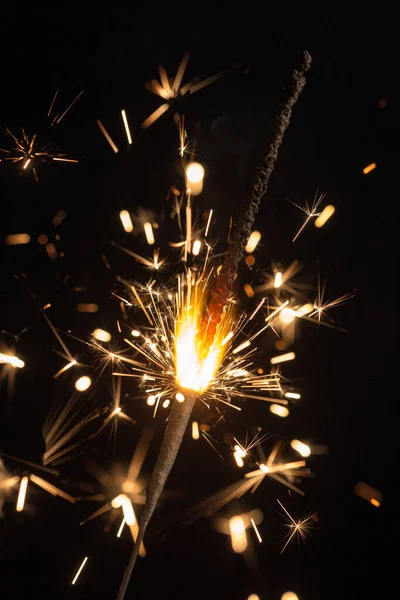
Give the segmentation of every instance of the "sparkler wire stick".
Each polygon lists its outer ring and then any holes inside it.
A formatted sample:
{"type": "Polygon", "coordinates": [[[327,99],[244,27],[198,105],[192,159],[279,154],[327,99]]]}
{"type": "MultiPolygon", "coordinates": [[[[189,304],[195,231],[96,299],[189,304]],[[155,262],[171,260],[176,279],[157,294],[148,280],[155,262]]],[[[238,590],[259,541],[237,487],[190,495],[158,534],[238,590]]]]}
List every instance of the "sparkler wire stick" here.
{"type": "Polygon", "coordinates": [[[232,288],[238,269],[239,264],[244,254],[246,244],[251,232],[260,203],[267,190],[269,178],[273,171],[286,129],[290,121],[292,109],[296,103],[306,83],[305,72],[311,67],[311,55],[305,50],[298,70],[293,71],[292,80],[286,90],[284,98],[281,104],[280,111],[275,121],[273,128],[249,189],[246,200],[233,225],[233,230],[230,238],[229,249],[218,278],[211,292],[211,300],[208,307],[208,312],[202,323],[202,337],[207,337],[211,344],[232,288]]]}
{"type": "Polygon", "coordinates": [[[185,400],[182,402],[175,401],[171,411],[159,453],[150,480],[146,493],[146,502],[141,516],[138,535],[127,567],[124,574],[116,600],[123,600],[126,592],[145,532],[164,487],[166,481],[174,463],[180,447],[193,408],[197,397],[197,392],[190,390],[184,390],[185,400]]]}
{"type": "MultiPolygon", "coordinates": [[[[245,203],[234,224],[228,252],[223,264],[220,275],[211,291],[212,298],[209,304],[207,314],[202,323],[200,335],[208,349],[212,345],[218,325],[230,294],[240,261],[244,255],[245,249],[261,200],[266,193],[269,177],[273,171],[283,137],[290,120],[292,108],[295,104],[306,82],[304,75],[311,65],[311,55],[305,50],[299,70],[295,70],[292,75],[292,81],[286,92],[279,114],[251,186],[245,203]]],[[[185,399],[183,403],[175,402],[173,406],[157,459],[147,490],[146,502],[141,517],[137,539],[119,589],[117,600],[123,600],[126,592],[145,532],[179,450],[197,395],[194,390],[185,390],[185,399]]]]}

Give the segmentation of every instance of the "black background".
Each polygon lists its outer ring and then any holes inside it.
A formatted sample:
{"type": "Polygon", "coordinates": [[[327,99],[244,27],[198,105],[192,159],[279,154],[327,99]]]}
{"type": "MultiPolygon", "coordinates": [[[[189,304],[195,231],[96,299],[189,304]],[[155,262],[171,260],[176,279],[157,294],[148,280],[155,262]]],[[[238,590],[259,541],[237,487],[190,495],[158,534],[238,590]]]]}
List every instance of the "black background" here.
{"type": "MultiPolygon", "coordinates": [[[[348,333],[305,324],[296,343],[297,361],[286,370],[304,396],[285,423],[269,418],[265,406],[250,407],[243,417],[232,416],[228,426],[243,437],[251,416],[266,420],[265,430],[284,440],[296,437],[329,447],[329,453],[310,460],[315,477],[304,482],[305,498],[291,496],[275,482],[265,482],[256,493],[235,506],[240,510],[257,507],[264,511],[263,545],[254,544],[255,561],[248,563],[229,549],[229,538],[216,532],[205,518],[186,528],[175,523],[185,509],[238,477],[226,450],[224,462],[206,445],[186,440],[167,488],[185,490],[184,498],[166,503],[154,518],[148,558],[137,567],[127,598],[245,598],[256,592],[262,600],[276,600],[287,590],[294,590],[301,599],[383,597],[392,576],[390,541],[396,524],[391,489],[395,485],[396,299],[397,174],[399,129],[396,54],[397,16],[364,5],[359,11],[283,6],[279,9],[234,2],[224,8],[203,5],[127,6],[96,2],[77,5],[17,6],[2,9],[0,124],[15,131],[22,126],[49,136],[45,116],[54,91],[60,86],[64,107],[83,88],[84,94],[53,134],[55,145],[81,160],[78,165],[42,165],[38,181],[1,162],[1,235],[29,231],[33,241],[25,247],[2,246],[1,306],[2,330],[16,334],[28,326],[15,348],[27,365],[18,375],[12,398],[1,388],[0,449],[5,453],[38,463],[44,450],[40,429],[52,401],[66,399],[74,379],[53,381],[52,374],[65,363],[52,350],[56,344],[37,307],[52,302],[50,317],[59,329],[83,337],[97,326],[114,327],[115,301],[109,296],[117,275],[143,280],[147,274],[133,260],[109,247],[109,240],[147,251],[143,241],[122,233],[117,212],[142,206],[160,216],[160,240],[171,239],[164,199],[170,185],[180,183],[172,110],[144,133],[138,126],[159,103],[143,86],[156,75],[160,62],[173,74],[185,49],[192,52],[186,77],[207,76],[226,68],[233,68],[222,80],[182,101],[190,138],[197,135],[199,156],[208,171],[204,193],[197,199],[199,212],[213,206],[218,217],[217,234],[225,240],[229,217],[242,200],[247,164],[263,138],[289,74],[305,47],[314,55],[307,86],[296,109],[256,225],[264,233],[257,261],[267,267],[273,258],[287,265],[297,257],[306,265],[299,280],[315,283],[319,271],[332,298],[357,288],[356,298],[331,314],[348,333]],[[336,207],[336,214],[322,231],[309,226],[295,245],[290,242],[302,217],[288,201],[301,203],[319,188],[336,207]],[[292,546],[280,557],[285,522],[277,510],[278,496],[297,517],[316,510],[320,519],[308,544],[292,546]],[[383,493],[383,505],[378,510],[352,492],[357,481],[366,482],[383,493]],[[62,237],[56,247],[66,255],[52,262],[36,241],[42,232],[52,239],[58,231],[62,237]],[[120,120],[120,109],[127,108],[136,143],[128,150],[120,120]],[[114,156],[95,124],[99,117],[119,143],[120,153],[114,156]],[[99,303],[97,315],[79,315],[74,308],[77,301],[99,303]],[[210,128],[214,119],[222,116],[232,138],[210,128]],[[68,214],[57,230],[51,220],[60,207],[68,214]],[[362,168],[375,161],[378,169],[364,177],[362,168]],[[105,252],[113,270],[105,270],[100,254],[105,252]],[[80,295],[72,290],[75,285],[87,288],[80,295]],[[388,99],[385,108],[377,106],[380,99],[388,99]]],[[[42,598],[114,598],[130,551],[129,534],[117,541],[114,530],[106,535],[99,519],[80,528],[79,521],[99,506],[95,503],[67,504],[31,486],[27,511],[17,515],[13,502],[6,504],[0,526],[1,598],[21,598],[33,593],[42,598]],[[91,558],[75,588],[69,582],[85,555],[91,558]]],[[[104,435],[90,452],[103,467],[130,459],[140,428],[127,425],[120,429],[116,442],[104,435]]],[[[91,481],[82,458],[62,467],[62,481],[91,481]]],[[[147,409],[134,404],[132,391],[126,411],[140,422],[151,420],[147,409]]],[[[107,383],[100,384],[89,401],[107,404],[107,383]]],[[[74,355],[82,352],[82,344],[67,341],[74,355]]],[[[4,459],[9,470],[24,469],[15,461],[4,459]]],[[[155,456],[155,442],[148,458],[148,471],[155,456]]],[[[13,338],[4,332],[3,340],[12,346],[13,338]]],[[[157,436],[162,434],[162,419],[157,420],[157,436]]]]}

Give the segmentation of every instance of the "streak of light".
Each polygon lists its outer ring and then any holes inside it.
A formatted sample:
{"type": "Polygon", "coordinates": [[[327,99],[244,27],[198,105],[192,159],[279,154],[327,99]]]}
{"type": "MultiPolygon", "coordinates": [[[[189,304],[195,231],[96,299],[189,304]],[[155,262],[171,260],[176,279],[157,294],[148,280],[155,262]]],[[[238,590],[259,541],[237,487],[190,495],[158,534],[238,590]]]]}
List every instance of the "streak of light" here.
{"type": "Polygon", "coordinates": [[[234,516],[229,521],[229,526],[231,537],[232,548],[234,552],[238,553],[242,553],[246,550],[247,546],[247,538],[244,520],[241,516],[234,516]]]}
{"type": "Polygon", "coordinates": [[[85,557],[76,574],[72,582],[72,585],[76,585],[75,584],[80,574],[86,563],[88,559],[88,557],[85,557]]]}
{"type": "Polygon", "coordinates": [[[259,242],[261,238],[261,233],[257,231],[253,231],[250,236],[245,247],[245,251],[250,254],[254,251],[259,242]]]}
{"type": "Polygon", "coordinates": [[[333,205],[329,205],[324,208],[324,209],[317,219],[316,219],[314,223],[317,228],[321,228],[335,212],[335,208],[333,205]]]}
{"type": "Polygon", "coordinates": [[[233,338],[234,334],[231,330],[222,341],[221,344],[221,346],[225,346],[228,342],[229,340],[233,338]]]}
{"type": "Polygon", "coordinates": [[[310,456],[311,452],[311,451],[310,447],[306,444],[296,439],[293,439],[290,444],[293,449],[298,452],[301,456],[306,457],[310,456]]]}
{"type": "Polygon", "coordinates": [[[122,504],[123,514],[126,522],[128,526],[132,526],[136,523],[136,519],[132,504],[130,499],[126,496],[124,496],[123,502],[122,504]]]}
{"type": "Polygon", "coordinates": [[[125,110],[123,109],[121,112],[122,117],[126,133],[129,145],[133,144],[132,143],[132,140],[128,122],[125,110]]]}
{"type": "Polygon", "coordinates": [[[93,303],[78,303],[76,307],[78,312],[85,313],[95,313],[97,312],[99,308],[97,304],[93,303]]]}
{"type": "Polygon", "coordinates": [[[96,121],[98,125],[104,136],[114,152],[117,153],[119,151],[117,147],[113,141],[109,134],[99,119],[96,120],[96,121]]]}
{"type": "Polygon", "coordinates": [[[59,91],[59,88],[57,88],[57,89],[50,105],[47,115],[47,117],[49,117],[51,113],[53,106],[59,91]]]}
{"type": "Polygon", "coordinates": [[[251,517],[251,523],[253,527],[258,539],[260,543],[262,543],[262,539],[258,529],[253,519],[251,517]]]}
{"type": "Polygon", "coordinates": [[[146,129],[150,126],[160,117],[167,111],[169,107],[169,103],[164,103],[158,108],[142,123],[141,127],[142,129],[146,129]]]}
{"type": "Polygon", "coordinates": [[[134,228],[131,219],[129,212],[126,210],[122,210],[119,215],[123,226],[124,230],[128,233],[132,232],[134,228]]]}
{"type": "Polygon", "coordinates": [[[369,173],[375,169],[376,169],[377,165],[376,163],[371,163],[363,169],[363,174],[365,175],[369,173]]]}
{"type": "Polygon", "coordinates": [[[123,528],[126,522],[124,517],[122,520],[122,521],[117,534],[117,537],[120,538],[123,528]]]}
{"type": "Polygon", "coordinates": [[[275,275],[274,282],[274,286],[275,288],[279,288],[282,284],[282,273],[280,272],[276,272],[275,275]]]}
{"type": "Polygon", "coordinates": [[[321,215],[317,211],[320,204],[325,197],[325,193],[318,196],[318,189],[313,200],[311,207],[309,205],[307,201],[306,201],[304,206],[300,206],[294,203],[292,203],[304,213],[307,216],[299,230],[294,237],[292,241],[293,243],[298,238],[309,222],[313,218],[319,217],[321,215]]]}
{"type": "Polygon", "coordinates": [[[76,380],[75,384],[75,388],[79,391],[81,392],[87,390],[90,386],[92,382],[91,381],[90,377],[86,376],[83,376],[76,380]]]}
{"type": "Polygon", "coordinates": [[[79,160],[75,159],[70,159],[58,157],[53,157],[53,161],[65,162],[72,163],[79,163],[79,160]]]}
{"type": "Polygon", "coordinates": [[[281,311],[280,315],[280,319],[283,324],[288,324],[292,322],[293,322],[296,317],[296,315],[295,311],[289,308],[286,308],[281,311]]]}
{"type": "Polygon", "coordinates": [[[237,466],[241,468],[242,467],[244,466],[244,462],[242,457],[238,451],[235,451],[234,454],[234,456],[237,466]]]}
{"type": "Polygon", "coordinates": [[[198,421],[193,421],[192,424],[192,437],[194,440],[198,440],[200,436],[198,421]]]}
{"type": "Polygon", "coordinates": [[[0,364],[8,364],[16,368],[23,368],[25,365],[24,361],[23,361],[15,356],[5,355],[7,354],[0,353],[0,364]]]}
{"type": "Polygon", "coordinates": [[[232,350],[232,354],[234,354],[238,353],[251,345],[251,341],[247,340],[241,344],[234,349],[232,350]]]}
{"type": "Polygon", "coordinates": [[[53,377],[55,379],[64,372],[66,371],[77,364],[77,360],[73,360],[59,370],[53,377]]]}
{"type": "Polygon", "coordinates": [[[34,483],[49,493],[55,496],[59,496],[72,503],[75,503],[76,499],[62,490],[51,484],[45,480],[33,474],[30,474],[29,479],[34,483]]]}
{"type": "Polygon", "coordinates": [[[285,392],[285,394],[284,394],[286,398],[293,399],[297,400],[301,398],[301,395],[299,393],[291,392],[285,392]]]}
{"type": "Polygon", "coordinates": [[[213,209],[210,209],[207,222],[205,233],[204,237],[206,238],[208,234],[209,229],[212,216],[213,212],[213,209]]]}
{"type": "Polygon", "coordinates": [[[192,251],[192,253],[194,256],[198,256],[199,253],[201,248],[201,241],[199,240],[195,240],[193,244],[192,251]]]}
{"type": "Polygon", "coordinates": [[[377,508],[381,506],[382,502],[382,495],[379,491],[367,484],[363,482],[358,482],[354,488],[354,492],[360,497],[369,502],[377,508]]]}
{"type": "Polygon", "coordinates": [[[191,94],[195,93],[206,87],[221,78],[225,75],[227,71],[222,71],[218,73],[205,79],[194,85],[190,86],[189,90],[191,94]]]}
{"type": "MultiPolygon", "coordinates": [[[[262,463],[259,464],[259,468],[263,473],[268,474],[279,472],[282,472],[295,469],[302,467],[306,465],[306,461],[293,461],[295,462],[274,465],[270,466],[262,463]]],[[[258,475],[258,471],[254,471],[246,474],[245,473],[245,477],[253,477],[258,475]]]]}
{"type": "Polygon", "coordinates": [[[8,245],[21,245],[29,243],[31,239],[30,235],[26,233],[21,233],[19,234],[11,234],[6,236],[4,240],[4,242],[8,245]]]}
{"type": "Polygon", "coordinates": [[[249,298],[253,298],[255,294],[253,287],[248,283],[247,283],[243,286],[246,294],[249,298]]]}
{"type": "Polygon", "coordinates": [[[25,503],[27,488],[29,479],[28,475],[21,478],[20,486],[17,501],[16,508],[17,512],[19,512],[23,511],[25,503]]]}
{"type": "Polygon", "coordinates": [[[57,124],[58,124],[72,107],[84,92],[84,90],[82,90],[76,97],[62,114],[57,120],[57,124]]]}
{"type": "Polygon", "coordinates": [[[27,170],[26,169],[30,163],[31,162],[31,158],[28,158],[25,162],[23,168],[23,170],[27,170]]]}
{"type": "Polygon", "coordinates": [[[153,230],[152,226],[150,222],[146,222],[145,224],[144,222],[144,229],[146,237],[147,243],[150,245],[154,245],[155,242],[153,230]]]}
{"type": "Polygon", "coordinates": [[[112,337],[110,333],[104,330],[100,329],[95,329],[93,333],[94,338],[102,342],[108,342],[110,341],[112,337]]]}
{"type": "Polygon", "coordinates": [[[270,407],[270,411],[274,414],[283,418],[288,416],[289,412],[288,408],[287,407],[275,404],[271,404],[270,407]]]}
{"type": "Polygon", "coordinates": [[[282,355],[273,357],[270,359],[270,363],[273,364],[278,364],[284,362],[290,361],[295,359],[295,354],[294,352],[290,352],[282,355]]]}

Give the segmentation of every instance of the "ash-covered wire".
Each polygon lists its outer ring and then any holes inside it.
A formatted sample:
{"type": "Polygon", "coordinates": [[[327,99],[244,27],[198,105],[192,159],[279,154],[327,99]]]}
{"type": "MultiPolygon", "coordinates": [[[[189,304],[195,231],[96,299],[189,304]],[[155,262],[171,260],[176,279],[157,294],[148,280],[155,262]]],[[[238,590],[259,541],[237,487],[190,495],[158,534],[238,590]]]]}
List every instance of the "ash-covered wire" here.
{"type": "Polygon", "coordinates": [[[211,291],[211,299],[209,303],[207,313],[202,323],[201,337],[205,341],[207,346],[211,345],[228,299],[232,292],[233,284],[237,274],[239,264],[245,252],[245,248],[251,232],[260,203],[267,190],[269,178],[274,169],[275,164],[284,135],[290,121],[292,109],[296,103],[306,83],[305,72],[310,68],[312,59],[308,51],[304,51],[301,63],[298,69],[293,71],[291,81],[287,88],[272,130],[250,186],[245,203],[236,217],[233,225],[229,249],[224,261],[219,275],[211,291]]]}

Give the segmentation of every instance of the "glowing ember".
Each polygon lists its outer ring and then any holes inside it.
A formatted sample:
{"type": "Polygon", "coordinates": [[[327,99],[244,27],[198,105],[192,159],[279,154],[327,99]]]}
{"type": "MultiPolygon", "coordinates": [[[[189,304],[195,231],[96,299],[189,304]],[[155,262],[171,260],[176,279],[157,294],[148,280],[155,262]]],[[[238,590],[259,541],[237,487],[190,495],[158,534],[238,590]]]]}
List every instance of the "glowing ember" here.
{"type": "Polygon", "coordinates": [[[82,392],[86,390],[90,387],[92,382],[91,381],[90,377],[86,376],[81,376],[75,383],[75,387],[78,391],[82,392]]]}

